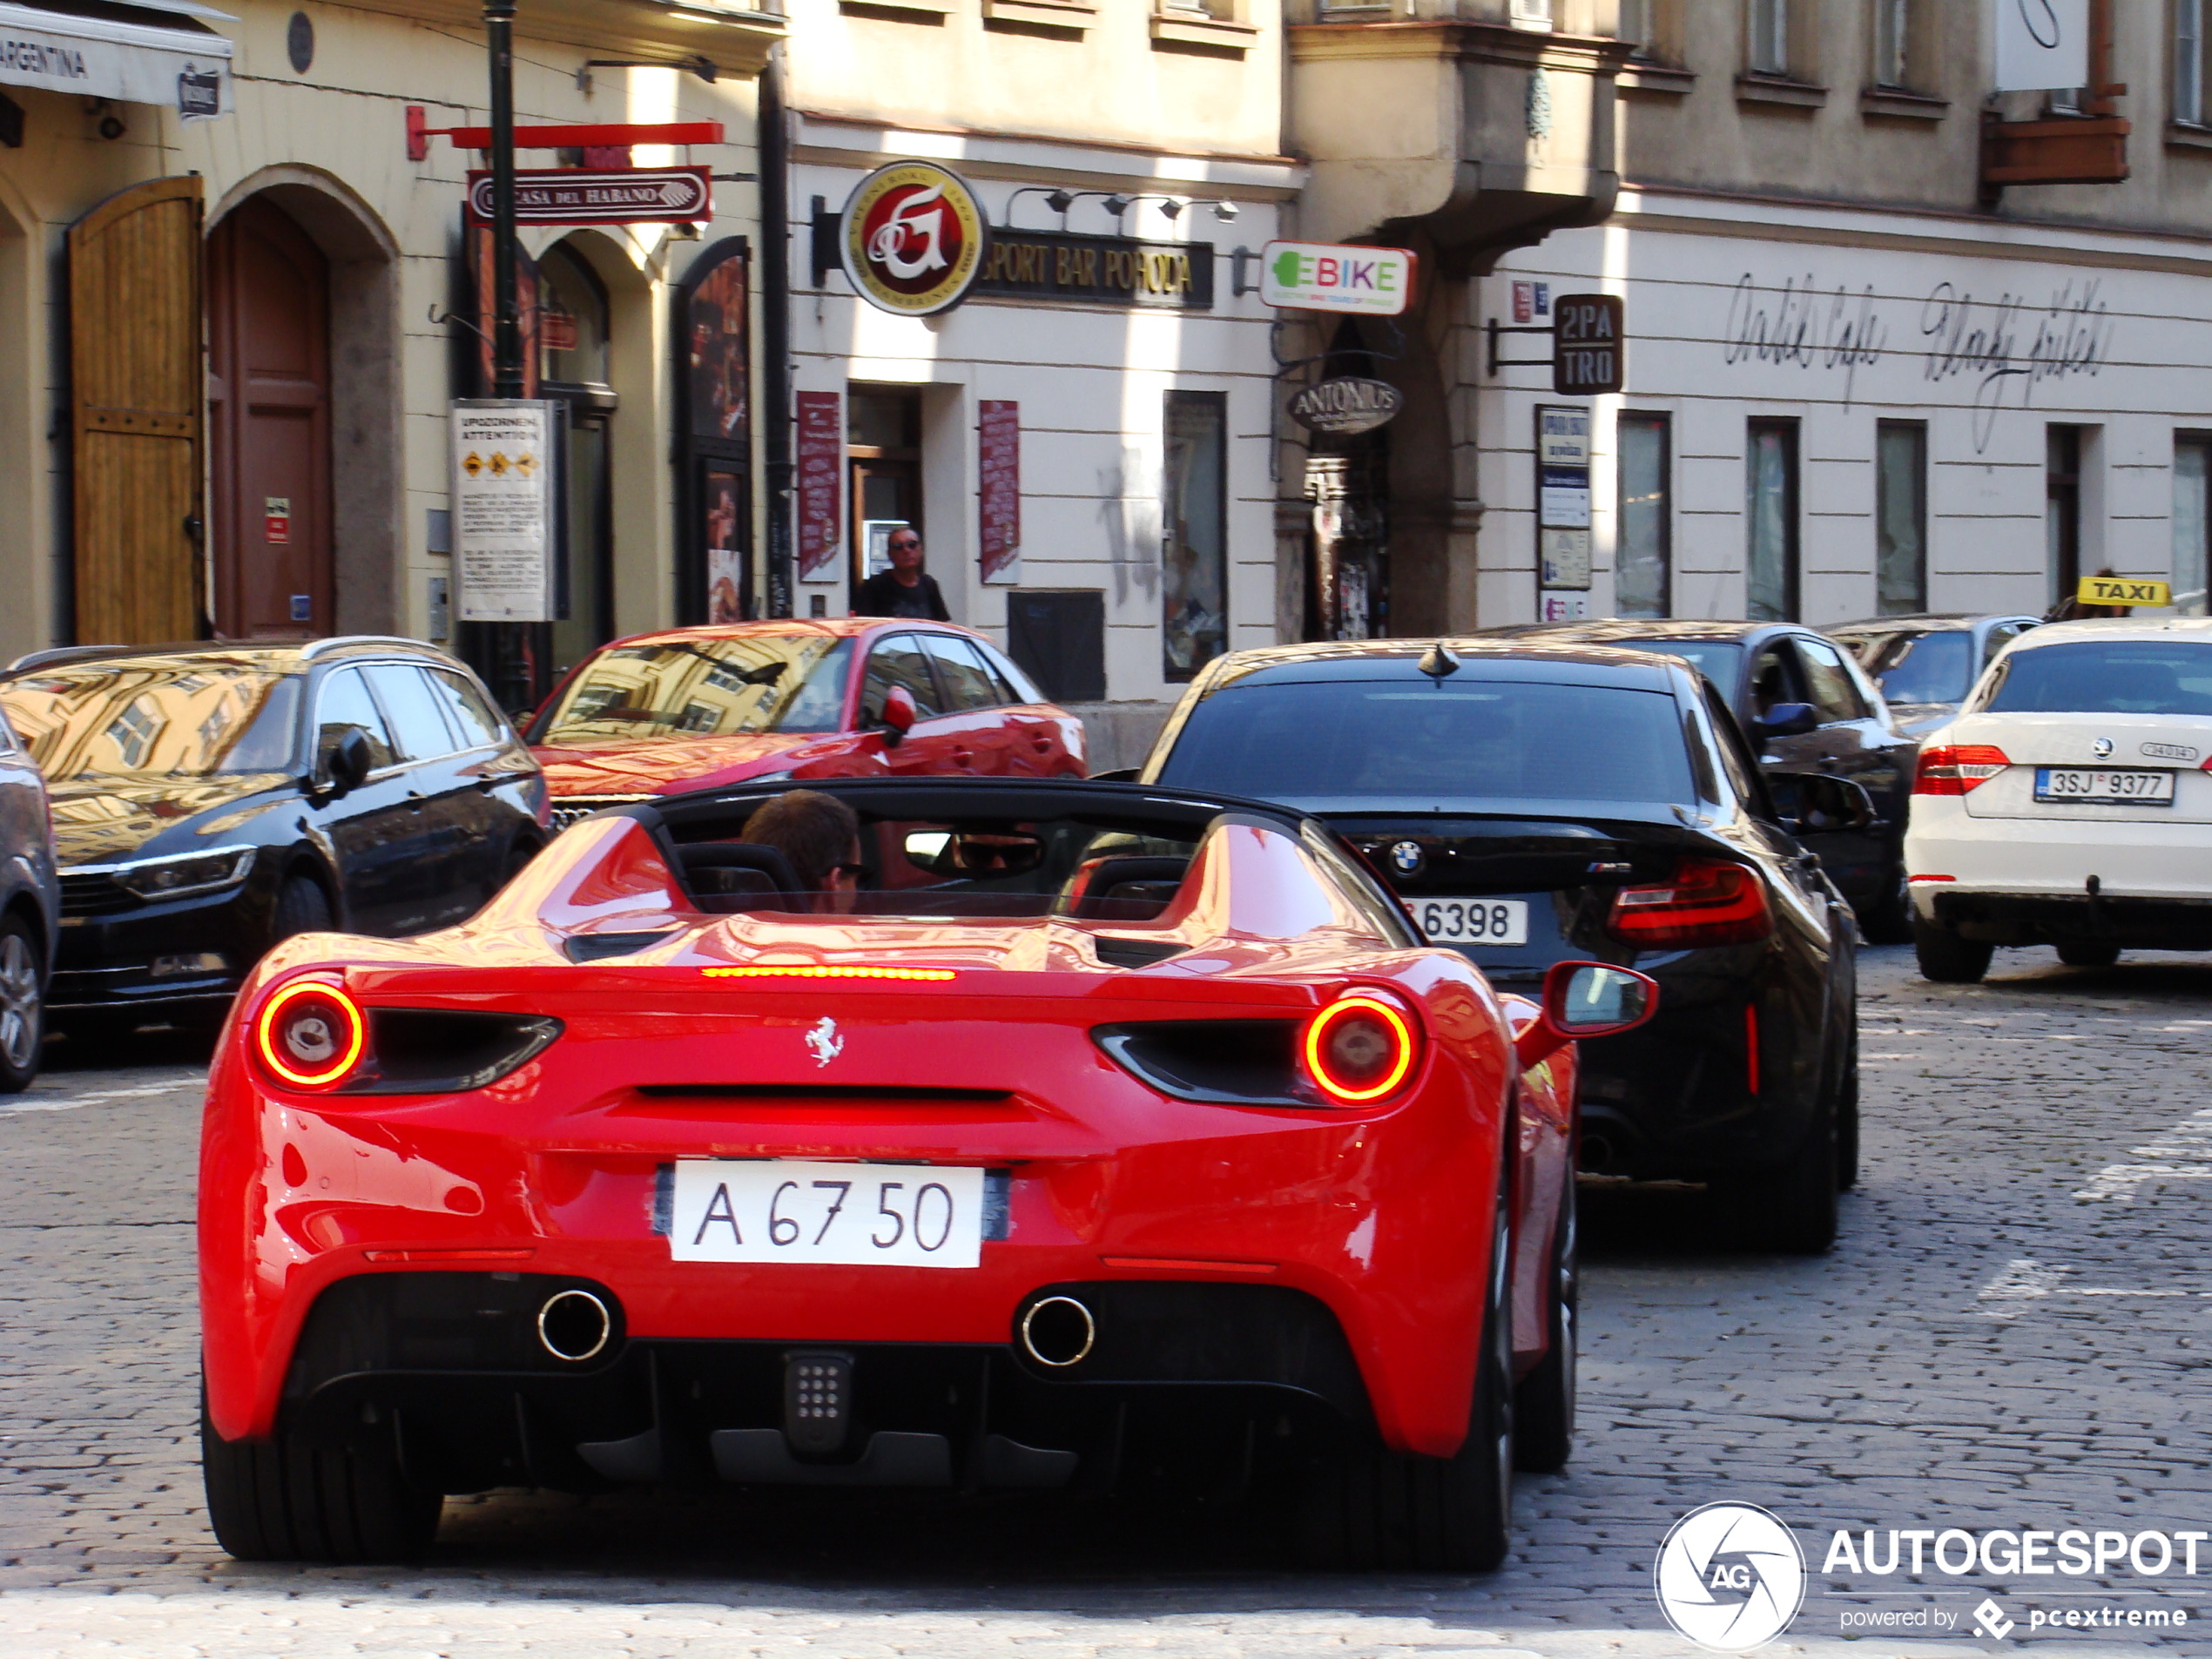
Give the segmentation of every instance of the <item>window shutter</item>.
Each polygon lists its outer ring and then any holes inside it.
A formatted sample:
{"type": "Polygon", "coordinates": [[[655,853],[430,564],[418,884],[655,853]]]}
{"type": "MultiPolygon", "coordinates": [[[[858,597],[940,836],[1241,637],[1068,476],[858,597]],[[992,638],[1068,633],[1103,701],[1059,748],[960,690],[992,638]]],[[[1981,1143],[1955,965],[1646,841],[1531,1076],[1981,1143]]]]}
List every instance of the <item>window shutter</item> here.
{"type": "Polygon", "coordinates": [[[204,401],[201,281],[201,179],[187,176],[152,180],[111,197],[67,232],[74,478],[74,575],[77,638],[84,643],[144,644],[195,638],[202,633],[201,562],[204,401]]]}

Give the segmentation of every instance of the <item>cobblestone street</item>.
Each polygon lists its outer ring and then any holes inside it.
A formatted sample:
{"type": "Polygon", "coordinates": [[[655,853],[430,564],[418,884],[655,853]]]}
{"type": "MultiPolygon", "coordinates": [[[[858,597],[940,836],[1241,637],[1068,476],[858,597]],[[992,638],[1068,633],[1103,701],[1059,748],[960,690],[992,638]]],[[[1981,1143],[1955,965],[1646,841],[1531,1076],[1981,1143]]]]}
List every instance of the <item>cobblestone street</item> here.
{"type": "Polygon", "coordinates": [[[197,1466],[192,1196],[199,1094],[189,1052],[120,1069],[60,1063],[26,1095],[0,1101],[0,1275],[8,1359],[0,1378],[0,1644],[16,1659],[47,1655],[977,1655],[1205,1656],[1679,1654],[1696,1651],[1666,1629],[1649,1587],[1654,1549],[1676,1517],[1719,1498],[1763,1504],[1796,1528],[1813,1570],[1804,1609],[1777,1651],[1840,1649],[1847,1615],[1933,1607],[1955,1633],[1944,1642],[1863,1635],[1851,1653],[2038,1650],[2113,1653],[2159,1645],[2141,1632],[2030,1634],[2031,1608],[2182,1608],[2191,1624],[2162,1638],[2167,1651],[2206,1649],[2212,1550],[2203,1576],[2004,1579],[1819,1572],[1833,1531],[1992,1527],[2183,1532],[2212,1527],[2203,1359],[2211,1346],[2212,961],[2133,955],[2111,970],[2065,969],[2048,951],[2002,951],[1987,984],[1937,988],[1916,977],[1907,949],[1861,959],[1865,1170],[1833,1255],[1812,1261],[1730,1256],[1710,1244],[1701,1194],[1588,1193],[1581,1449],[1567,1474],[1521,1480],[1515,1554],[1490,1579],[1315,1577],[1291,1571],[1264,1518],[1239,1514],[821,1499],[493,1497],[450,1504],[434,1560],[416,1572],[246,1568],[227,1561],[205,1529],[197,1466]],[[2007,1642],[1974,1635],[1972,1610],[1990,1597],[2018,1624],[2007,1642]]]}

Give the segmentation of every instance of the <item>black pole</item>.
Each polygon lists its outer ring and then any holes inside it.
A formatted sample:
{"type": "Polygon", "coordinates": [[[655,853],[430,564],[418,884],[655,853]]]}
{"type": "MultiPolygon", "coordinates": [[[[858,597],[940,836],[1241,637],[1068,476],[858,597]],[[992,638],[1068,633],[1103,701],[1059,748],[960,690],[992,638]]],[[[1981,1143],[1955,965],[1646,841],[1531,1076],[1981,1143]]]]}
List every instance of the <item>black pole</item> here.
{"type": "Polygon", "coordinates": [[[763,257],[762,279],[763,432],[765,465],[766,593],[764,605],[752,614],[781,617],[792,615],[795,598],[792,507],[793,462],[792,437],[789,145],[782,72],[783,47],[773,48],[760,80],[759,109],[763,257]]]}
{"type": "Polygon", "coordinates": [[[484,9],[489,58],[489,104],[494,207],[492,230],[494,279],[494,395],[502,398],[520,398],[523,394],[523,345],[519,316],[514,132],[512,30],[516,9],[513,0],[488,0],[484,9]]]}

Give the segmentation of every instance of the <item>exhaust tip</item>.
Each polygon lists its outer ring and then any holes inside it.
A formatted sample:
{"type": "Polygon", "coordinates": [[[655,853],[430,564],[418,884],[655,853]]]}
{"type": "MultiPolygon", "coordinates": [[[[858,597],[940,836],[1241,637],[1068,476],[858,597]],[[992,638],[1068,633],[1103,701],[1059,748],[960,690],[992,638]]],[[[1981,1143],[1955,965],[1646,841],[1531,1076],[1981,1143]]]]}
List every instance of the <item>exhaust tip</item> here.
{"type": "Polygon", "coordinates": [[[574,1363],[590,1359],[604,1348],[611,1334],[612,1319],[606,1304],[592,1291],[570,1287],[553,1294],[541,1307],[536,1322],[539,1340],[547,1352],[560,1360],[574,1363]]]}
{"type": "Polygon", "coordinates": [[[1096,1320],[1087,1306],[1072,1297],[1055,1296],[1041,1298],[1025,1312],[1019,1328],[1020,1345],[1028,1354],[1042,1365],[1062,1369],[1079,1363],[1091,1352],[1096,1336],[1096,1320]]]}

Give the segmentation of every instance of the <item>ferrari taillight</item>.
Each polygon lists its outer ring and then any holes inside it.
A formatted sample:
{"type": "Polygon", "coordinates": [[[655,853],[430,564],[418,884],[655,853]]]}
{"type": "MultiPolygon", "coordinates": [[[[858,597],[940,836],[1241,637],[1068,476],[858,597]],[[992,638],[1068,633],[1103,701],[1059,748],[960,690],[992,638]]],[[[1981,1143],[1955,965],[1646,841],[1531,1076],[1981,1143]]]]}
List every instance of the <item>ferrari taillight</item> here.
{"type": "Polygon", "coordinates": [[[264,1003],[253,1026],[253,1044],[258,1062],[281,1082],[295,1089],[318,1090],[332,1088],[353,1075],[362,1063],[368,1047],[368,1026],[362,1009],[339,985],[320,979],[301,978],[280,987],[264,1003]]]}
{"type": "Polygon", "coordinates": [[[1410,1015],[1376,994],[1355,993],[1338,999],[1318,1013],[1307,1025],[1300,1048],[1307,1076],[1327,1098],[1344,1104],[1363,1104],[1380,1100],[1398,1090],[1412,1075],[1420,1055],[1420,1034],[1410,1015]]]}
{"type": "Polygon", "coordinates": [[[1757,873],[1742,866],[1718,860],[1683,858],[1665,883],[1621,888],[1616,894],[1607,925],[1616,939],[1642,949],[1677,948],[1747,942],[1765,938],[1773,928],[1764,886],[1757,873]]]}
{"type": "Polygon", "coordinates": [[[1964,796],[2011,764],[2002,750],[1989,745],[1937,745],[1925,749],[1920,752],[1912,792],[1916,795],[1941,796],[1964,796]]]}

